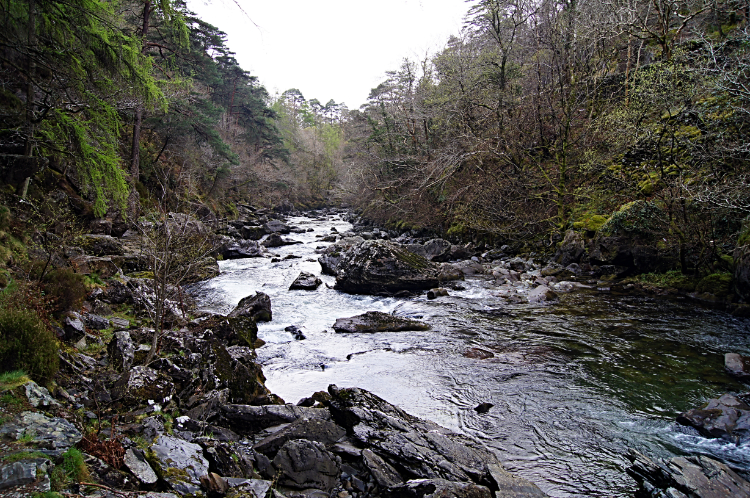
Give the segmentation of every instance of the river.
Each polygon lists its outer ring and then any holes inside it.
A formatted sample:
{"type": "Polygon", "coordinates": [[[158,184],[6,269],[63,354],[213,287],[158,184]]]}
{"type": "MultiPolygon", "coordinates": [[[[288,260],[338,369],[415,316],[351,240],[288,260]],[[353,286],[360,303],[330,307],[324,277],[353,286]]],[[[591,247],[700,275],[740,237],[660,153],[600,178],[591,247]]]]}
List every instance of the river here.
{"type": "Polygon", "coordinates": [[[743,392],[748,388],[723,373],[723,356],[727,351],[750,355],[750,320],[732,317],[724,312],[703,308],[690,301],[602,294],[590,289],[562,295],[556,303],[544,305],[508,304],[498,296],[491,280],[467,279],[462,290],[432,301],[425,297],[395,298],[349,295],[333,290],[334,277],[320,276],[325,283],[315,291],[288,291],[288,287],[301,271],[321,274],[315,248],[327,246],[319,237],[352,228],[336,213],[317,218],[292,217],[288,224],[313,231],[287,236],[304,243],[272,249],[281,261],[262,258],[221,261],[222,274],[191,289],[202,309],[226,314],[244,297],[260,290],[272,299],[273,321],[259,324],[259,335],[267,344],[257,350],[270,390],[292,404],[330,385],[365,388],[411,413],[476,437],[497,451],[507,469],[533,482],[551,496],[632,496],[636,483],[624,472],[629,463],[623,454],[631,447],[655,458],[703,452],[742,471],[750,471],[750,446],[707,439],[673,422],[677,414],[727,392],[743,392]],[[433,327],[430,331],[368,334],[335,334],[331,328],[336,319],[375,310],[423,319],[433,327]],[[491,352],[495,357],[479,360],[465,355],[472,347],[491,352]],[[283,329],[291,324],[301,328],[307,339],[298,341],[283,329]],[[480,402],[495,405],[485,414],[473,410],[480,402]]]}

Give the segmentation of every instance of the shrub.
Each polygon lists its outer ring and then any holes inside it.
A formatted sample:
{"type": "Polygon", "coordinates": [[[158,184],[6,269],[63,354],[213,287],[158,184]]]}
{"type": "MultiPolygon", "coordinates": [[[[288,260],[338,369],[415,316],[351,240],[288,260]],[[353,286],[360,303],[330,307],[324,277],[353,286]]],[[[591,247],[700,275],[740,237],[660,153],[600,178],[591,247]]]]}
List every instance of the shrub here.
{"type": "Polygon", "coordinates": [[[80,274],[75,273],[72,269],[66,268],[60,268],[49,272],[43,277],[44,289],[55,310],[62,312],[78,309],[82,304],[88,293],[85,276],[80,274]]]}
{"type": "Polygon", "coordinates": [[[31,378],[40,383],[46,383],[52,379],[58,368],[58,344],[55,336],[33,310],[5,306],[0,309],[0,371],[24,370],[31,378]]]}
{"type": "Polygon", "coordinates": [[[62,462],[56,466],[51,474],[52,488],[59,491],[69,484],[74,482],[78,483],[88,481],[90,474],[85,462],[82,453],[75,448],[69,448],[62,456],[62,462]]]}

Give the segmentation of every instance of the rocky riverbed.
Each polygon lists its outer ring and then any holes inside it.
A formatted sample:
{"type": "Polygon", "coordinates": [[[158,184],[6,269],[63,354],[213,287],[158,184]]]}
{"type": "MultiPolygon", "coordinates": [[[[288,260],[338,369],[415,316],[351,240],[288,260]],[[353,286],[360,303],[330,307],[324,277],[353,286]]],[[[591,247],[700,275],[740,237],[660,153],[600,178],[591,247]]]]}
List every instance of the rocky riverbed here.
{"type": "MultiPolygon", "coordinates": [[[[220,276],[191,288],[201,310],[177,287],[166,305],[168,330],[160,340],[156,360],[144,366],[153,335],[146,322],[114,316],[113,310],[130,306],[147,316],[154,301],[151,281],[134,272],[150,270],[139,251],[138,234],[89,236],[89,248],[75,256],[85,271],[110,272],[115,278],[90,296],[82,314],[70,314],[58,334],[67,343],[61,354],[62,367],[51,393],[29,382],[3,393],[15,402],[3,406],[0,493],[22,496],[54,486],[68,493],[103,496],[329,496],[363,498],[370,496],[529,496],[591,494],[625,496],[636,489],[654,496],[740,496],[746,490],[743,441],[720,436],[719,459],[737,448],[729,467],[711,457],[675,461],[670,449],[642,424],[679,405],[650,387],[648,359],[639,365],[646,403],[624,401],[614,389],[624,389],[633,382],[608,383],[606,376],[624,376],[618,368],[595,370],[602,359],[591,350],[616,351],[610,344],[628,339],[626,317],[608,331],[610,337],[553,333],[549,326],[569,328],[582,320],[595,328],[614,323],[581,303],[609,299],[618,288],[607,267],[544,263],[506,248],[491,249],[363,227],[353,229],[343,212],[321,211],[307,218],[275,219],[266,213],[244,209],[243,218],[221,228],[212,253],[224,261],[206,257],[191,280],[220,276]],[[59,479],[73,445],[82,450],[89,473],[88,485],[59,479]],[[621,456],[628,446],[650,454],[632,453],[630,463],[621,456]],[[636,425],[635,432],[613,432],[611,426],[636,425]],[[581,309],[579,316],[568,314],[571,306],[581,309]],[[644,441],[621,442],[640,435],[644,441]]],[[[695,349],[711,352],[702,362],[709,381],[679,381],[671,387],[690,420],[708,418],[685,407],[714,395],[718,401],[703,411],[745,410],[720,392],[743,388],[723,374],[713,358],[736,338],[724,316],[708,314],[696,319],[712,328],[710,341],[684,331],[677,341],[692,337],[695,349]]],[[[685,355],[656,339],[662,323],[650,326],[642,313],[639,333],[652,343],[647,348],[685,355]]],[[[639,298],[616,296],[617,307],[635,307],[639,298]]],[[[682,433],[695,447],[705,437],[682,433]]],[[[750,344],[742,343],[736,350],[748,354],[750,344]]],[[[653,300],[643,307],[662,312],[653,300]]],[[[744,423],[734,419],[728,433],[744,423]]],[[[207,229],[192,219],[197,233],[207,229]]],[[[655,423],[659,432],[670,424],[655,423]]]]}

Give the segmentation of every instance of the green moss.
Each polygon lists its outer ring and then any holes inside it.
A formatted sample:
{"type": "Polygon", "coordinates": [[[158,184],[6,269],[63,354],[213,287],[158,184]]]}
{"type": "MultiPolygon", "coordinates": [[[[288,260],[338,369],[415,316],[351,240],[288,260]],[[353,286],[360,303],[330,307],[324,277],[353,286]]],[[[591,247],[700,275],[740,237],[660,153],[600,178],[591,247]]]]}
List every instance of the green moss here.
{"type": "Polygon", "coordinates": [[[727,273],[716,273],[707,276],[700,280],[696,287],[696,291],[702,293],[707,293],[712,294],[718,297],[727,297],[731,292],[732,276],[727,273]]]}
{"type": "Polygon", "coordinates": [[[666,230],[666,226],[663,212],[655,203],[647,201],[638,200],[623,205],[618,211],[614,212],[606,222],[601,227],[600,232],[605,235],[649,235],[658,234],[666,230]]]}
{"type": "Polygon", "coordinates": [[[594,232],[598,231],[608,220],[608,218],[602,215],[596,215],[586,214],[583,218],[578,221],[572,223],[572,225],[575,230],[582,230],[594,232]]]}
{"type": "Polygon", "coordinates": [[[403,250],[397,249],[393,251],[395,255],[398,260],[404,263],[413,269],[422,270],[429,267],[430,263],[427,259],[408,250],[403,250]]]}
{"type": "Polygon", "coordinates": [[[666,288],[673,288],[685,292],[691,292],[695,290],[696,284],[695,278],[684,274],[677,270],[674,270],[663,273],[651,273],[641,274],[626,280],[657,287],[666,288]]]}
{"type": "Polygon", "coordinates": [[[2,461],[5,463],[11,463],[24,460],[31,459],[35,459],[40,458],[49,459],[49,456],[39,451],[21,451],[21,452],[9,454],[2,457],[2,461]]]}
{"type": "Polygon", "coordinates": [[[0,364],[4,370],[9,371],[22,369],[27,372],[29,376],[38,382],[45,383],[52,379],[58,368],[59,363],[58,356],[59,346],[55,336],[33,310],[7,308],[0,308],[0,364]]]}

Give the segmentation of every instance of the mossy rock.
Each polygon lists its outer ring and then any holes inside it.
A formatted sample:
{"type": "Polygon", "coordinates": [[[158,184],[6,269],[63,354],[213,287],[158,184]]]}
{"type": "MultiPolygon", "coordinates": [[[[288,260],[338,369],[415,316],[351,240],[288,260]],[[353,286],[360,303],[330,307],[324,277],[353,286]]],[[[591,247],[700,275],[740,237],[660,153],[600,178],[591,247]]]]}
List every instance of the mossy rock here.
{"type": "Polygon", "coordinates": [[[586,230],[584,231],[594,232],[598,231],[608,220],[607,216],[599,215],[586,215],[586,216],[572,224],[574,229],[579,231],[586,230]]]}
{"type": "Polygon", "coordinates": [[[716,273],[707,276],[700,280],[696,287],[696,291],[700,293],[707,293],[719,297],[727,297],[731,292],[732,278],[731,274],[725,273],[716,273]]]}
{"type": "Polygon", "coordinates": [[[664,212],[655,203],[648,201],[638,200],[623,205],[618,211],[614,212],[604,224],[600,228],[600,233],[607,236],[612,236],[623,235],[630,236],[637,235],[641,237],[652,238],[660,237],[668,229],[668,224],[664,212]]]}

